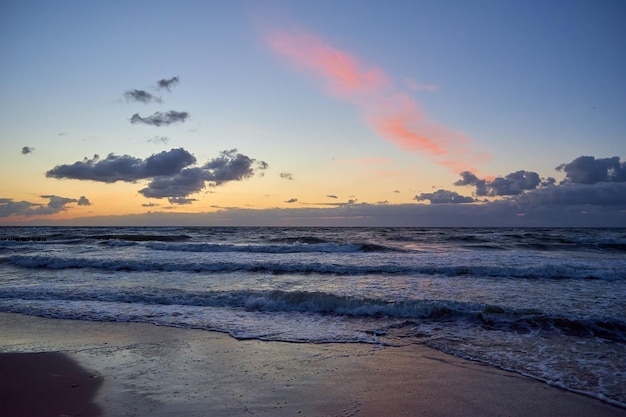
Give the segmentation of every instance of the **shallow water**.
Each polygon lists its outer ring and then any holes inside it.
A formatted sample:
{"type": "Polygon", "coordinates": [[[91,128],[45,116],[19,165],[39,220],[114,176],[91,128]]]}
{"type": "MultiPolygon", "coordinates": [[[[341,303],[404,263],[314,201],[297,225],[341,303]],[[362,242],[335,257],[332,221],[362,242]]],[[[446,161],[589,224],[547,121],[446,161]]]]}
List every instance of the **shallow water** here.
{"type": "Polygon", "coordinates": [[[0,281],[0,311],[83,320],[153,322],[161,325],[216,330],[240,338],[315,343],[322,342],[400,344],[422,343],[456,355],[508,369],[626,407],[626,283],[626,229],[379,228],[36,228],[0,228],[0,281]]]}

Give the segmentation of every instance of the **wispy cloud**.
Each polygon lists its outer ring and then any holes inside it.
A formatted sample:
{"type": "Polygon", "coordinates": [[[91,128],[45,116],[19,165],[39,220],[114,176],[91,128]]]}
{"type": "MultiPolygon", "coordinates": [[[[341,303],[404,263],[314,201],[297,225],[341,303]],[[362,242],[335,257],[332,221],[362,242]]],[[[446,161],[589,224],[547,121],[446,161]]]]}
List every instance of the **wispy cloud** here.
{"type": "MultiPolygon", "coordinates": [[[[327,91],[334,96],[350,102],[361,108],[365,121],[375,132],[401,149],[427,155],[434,162],[446,167],[456,173],[464,171],[478,172],[476,165],[488,161],[491,156],[474,150],[473,142],[462,133],[448,128],[430,120],[423,114],[417,101],[395,86],[391,78],[382,69],[363,65],[360,60],[346,52],[332,46],[319,36],[301,31],[275,31],[266,40],[274,52],[286,57],[300,68],[322,80],[327,91]]],[[[421,85],[412,81],[408,90],[422,89],[428,91],[433,91],[438,88],[433,85],[421,85]]]]}
{"type": "Polygon", "coordinates": [[[280,178],[286,179],[289,180],[293,180],[293,175],[291,173],[285,172],[281,172],[280,174],[280,178]]]}
{"type": "Polygon", "coordinates": [[[160,103],[162,102],[161,98],[157,97],[150,93],[144,90],[132,89],[134,90],[129,90],[124,93],[124,97],[127,102],[141,102],[147,104],[153,102],[160,103]]]}
{"type": "Polygon", "coordinates": [[[180,78],[179,76],[175,76],[168,79],[161,79],[157,81],[157,88],[162,89],[170,90],[170,88],[176,85],[180,82],[180,78]]]}
{"type": "Polygon", "coordinates": [[[161,136],[155,136],[146,140],[149,143],[156,144],[160,144],[164,145],[168,143],[169,143],[170,139],[169,137],[161,136]]]}
{"type": "Polygon", "coordinates": [[[130,122],[133,124],[139,124],[137,123],[160,127],[161,126],[165,126],[176,123],[181,123],[185,121],[189,118],[189,113],[185,112],[179,112],[173,110],[165,113],[161,112],[156,112],[152,115],[147,117],[141,117],[137,112],[131,117],[130,122]]]}

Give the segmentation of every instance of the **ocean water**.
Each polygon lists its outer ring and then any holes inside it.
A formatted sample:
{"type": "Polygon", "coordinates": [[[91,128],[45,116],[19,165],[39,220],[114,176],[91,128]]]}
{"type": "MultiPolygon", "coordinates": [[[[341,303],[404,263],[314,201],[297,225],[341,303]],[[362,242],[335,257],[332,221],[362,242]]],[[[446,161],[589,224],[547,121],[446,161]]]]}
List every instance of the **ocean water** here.
{"type": "Polygon", "coordinates": [[[0,227],[0,311],[48,317],[82,320],[146,322],[160,325],[228,332],[233,338],[306,343],[369,343],[384,346],[423,344],[445,352],[529,376],[548,383],[626,407],[626,229],[384,228],[177,228],[0,227]]]}

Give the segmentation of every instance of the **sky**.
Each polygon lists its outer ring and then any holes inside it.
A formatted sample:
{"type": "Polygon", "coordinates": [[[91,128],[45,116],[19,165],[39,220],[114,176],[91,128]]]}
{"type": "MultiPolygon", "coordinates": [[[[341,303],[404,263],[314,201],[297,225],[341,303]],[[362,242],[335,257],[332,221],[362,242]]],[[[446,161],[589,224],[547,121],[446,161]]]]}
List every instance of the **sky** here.
{"type": "Polygon", "coordinates": [[[626,227],[626,76],[626,2],[619,0],[485,0],[201,1],[109,1],[105,2],[2,0],[0,8],[0,225],[415,226],[593,226],[626,227]]]}

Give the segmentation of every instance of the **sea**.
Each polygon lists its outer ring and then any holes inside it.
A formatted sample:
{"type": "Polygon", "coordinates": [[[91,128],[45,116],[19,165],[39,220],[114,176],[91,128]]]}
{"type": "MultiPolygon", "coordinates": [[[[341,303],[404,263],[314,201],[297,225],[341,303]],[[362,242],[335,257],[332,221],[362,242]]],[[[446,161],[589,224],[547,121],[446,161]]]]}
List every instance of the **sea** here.
{"type": "Polygon", "coordinates": [[[367,343],[387,347],[420,344],[454,355],[517,373],[626,408],[626,229],[512,228],[436,228],[132,227],[4,227],[0,229],[0,311],[52,318],[96,321],[152,323],[156,325],[224,332],[235,338],[301,343],[367,343]]]}

